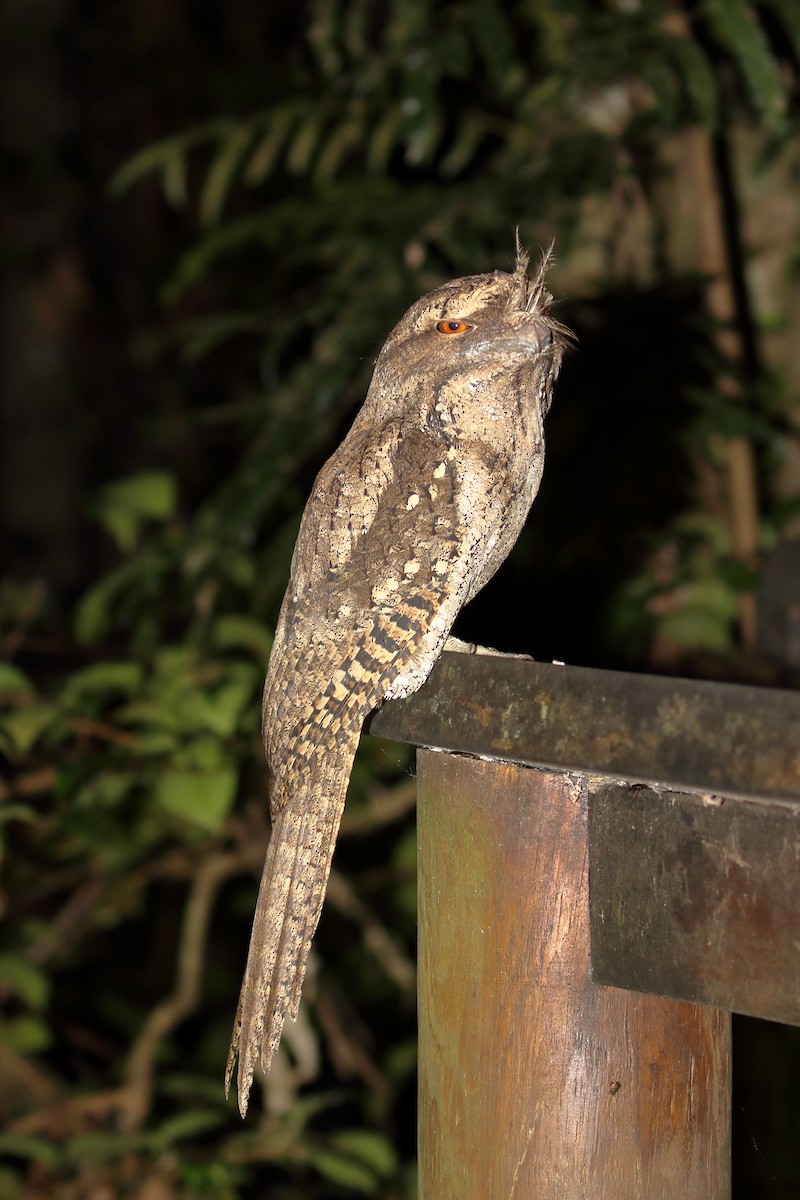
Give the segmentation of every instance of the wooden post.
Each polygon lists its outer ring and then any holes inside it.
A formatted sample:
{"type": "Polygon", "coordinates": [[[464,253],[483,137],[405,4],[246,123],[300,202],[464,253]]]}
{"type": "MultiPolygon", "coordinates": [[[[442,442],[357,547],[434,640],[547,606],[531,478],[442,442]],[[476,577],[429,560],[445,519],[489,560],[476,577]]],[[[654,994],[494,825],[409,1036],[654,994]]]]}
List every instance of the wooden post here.
{"type": "Polygon", "coordinates": [[[730,1196],[730,1016],[722,1011],[596,985],[591,981],[588,909],[587,785],[578,777],[430,751],[419,751],[419,990],[420,1064],[419,1155],[421,1200],[712,1200],[730,1196]]]}

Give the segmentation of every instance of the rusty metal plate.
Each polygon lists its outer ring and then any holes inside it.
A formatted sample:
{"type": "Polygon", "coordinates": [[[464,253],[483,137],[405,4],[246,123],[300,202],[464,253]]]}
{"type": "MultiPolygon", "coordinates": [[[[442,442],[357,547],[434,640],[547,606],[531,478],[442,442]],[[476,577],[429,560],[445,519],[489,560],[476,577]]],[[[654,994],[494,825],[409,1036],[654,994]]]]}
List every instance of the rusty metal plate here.
{"type": "Polygon", "coordinates": [[[371,734],[428,747],[482,755],[519,763],[643,783],[743,797],[800,798],[800,692],[544,664],[501,657],[445,653],[422,689],[408,699],[390,702],[372,716],[366,727],[371,734]]]}
{"type": "Polygon", "coordinates": [[[800,1026],[800,804],[707,797],[611,784],[591,796],[589,808],[589,859],[592,965],[595,982],[709,1005],[800,1026]]]}

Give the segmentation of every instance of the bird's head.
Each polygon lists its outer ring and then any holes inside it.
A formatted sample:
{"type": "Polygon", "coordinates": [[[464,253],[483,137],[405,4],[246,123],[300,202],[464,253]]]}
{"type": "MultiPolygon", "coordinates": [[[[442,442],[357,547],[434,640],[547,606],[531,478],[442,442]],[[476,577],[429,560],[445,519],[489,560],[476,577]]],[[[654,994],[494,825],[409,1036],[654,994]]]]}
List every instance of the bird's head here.
{"type": "Polygon", "coordinates": [[[552,249],[543,254],[534,277],[528,276],[528,256],[517,243],[516,267],[512,274],[501,271],[455,279],[416,301],[389,335],[378,358],[371,392],[373,401],[390,400],[399,379],[405,381],[405,388],[436,390],[444,383],[460,379],[497,382],[504,377],[516,376],[515,382],[525,384],[527,375],[536,376],[548,386],[535,388],[548,408],[552,384],[558,372],[564,348],[570,339],[569,331],[549,315],[552,298],[544,280],[552,255],[552,249]]]}

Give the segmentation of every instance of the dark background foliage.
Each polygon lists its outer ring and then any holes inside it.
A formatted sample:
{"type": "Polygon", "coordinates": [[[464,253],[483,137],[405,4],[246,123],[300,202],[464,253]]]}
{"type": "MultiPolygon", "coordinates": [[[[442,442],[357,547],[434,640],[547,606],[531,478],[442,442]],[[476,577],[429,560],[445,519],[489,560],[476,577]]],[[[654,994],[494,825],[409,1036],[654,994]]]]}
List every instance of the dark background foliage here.
{"type": "MultiPolygon", "coordinates": [[[[412,758],[405,748],[363,740],[302,1012],[244,1126],[222,1094],[221,1077],[268,824],[258,726],[259,691],[299,515],[314,474],[352,419],[384,335],[414,298],[449,277],[512,264],[514,226],[534,250],[556,238],[558,315],[577,332],[549,420],[548,463],[540,498],[512,559],[462,617],[460,635],[545,659],[776,683],[785,676],[760,656],[754,594],[770,550],[797,531],[800,461],[797,442],[798,80],[800,17],[795,0],[704,0],[691,6],[665,0],[439,0],[325,0],[296,4],[14,0],[2,15],[0,94],[6,117],[0,334],[0,504],[3,520],[0,596],[0,817],[4,942],[0,958],[1,1198],[414,1196],[414,851],[412,758]]],[[[738,1195],[773,1199],[798,1193],[795,1031],[748,1022],[739,1028],[735,1147],[738,1195]]]]}

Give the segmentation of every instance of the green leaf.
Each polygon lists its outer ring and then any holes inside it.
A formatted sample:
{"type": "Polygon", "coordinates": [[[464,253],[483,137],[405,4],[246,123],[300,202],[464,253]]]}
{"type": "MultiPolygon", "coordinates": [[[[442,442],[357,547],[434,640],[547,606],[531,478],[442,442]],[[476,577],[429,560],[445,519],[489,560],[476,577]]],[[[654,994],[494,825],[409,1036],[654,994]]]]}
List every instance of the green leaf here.
{"type": "Polygon", "coordinates": [[[0,1042],[21,1054],[37,1053],[44,1050],[51,1044],[52,1036],[50,1029],[43,1021],[35,1017],[26,1015],[10,1018],[0,1018],[0,1042]]]}
{"type": "Polygon", "coordinates": [[[397,1156],[387,1137],[375,1131],[367,1129],[352,1129],[338,1132],[331,1136],[330,1143],[335,1149],[360,1161],[381,1177],[388,1177],[395,1171],[397,1164],[397,1156]]]}
{"type": "MultiPolygon", "coordinates": [[[[175,730],[149,730],[139,733],[136,740],[136,754],[143,757],[161,757],[174,753],[178,742],[175,730]]],[[[117,714],[119,721],[121,716],[117,714]]]]}
{"type": "Polygon", "coordinates": [[[86,1164],[99,1165],[112,1162],[120,1157],[146,1145],[146,1137],[127,1132],[103,1131],[90,1133],[73,1135],[64,1144],[64,1155],[68,1163],[82,1166],[86,1164]]]}
{"type": "Polygon", "coordinates": [[[272,232],[276,221],[267,219],[262,212],[230,221],[211,230],[194,244],[179,260],[176,270],[161,290],[160,297],[165,304],[174,304],[190,286],[207,275],[217,259],[251,245],[263,243],[270,244],[274,239],[272,232]]]}
{"type": "Polygon", "coordinates": [[[716,614],[722,621],[732,621],[736,616],[738,611],[739,595],[728,584],[717,578],[707,578],[684,584],[681,589],[681,594],[685,601],[686,608],[716,614]]]}
{"type": "Polygon", "coordinates": [[[32,1135],[26,1135],[4,1134],[0,1133],[0,1154],[6,1157],[17,1157],[40,1163],[49,1168],[54,1167],[58,1162],[59,1154],[52,1141],[45,1138],[32,1135]]]}
{"type": "MultiPolygon", "coordinates": [[[[239,663],[222,685],[212,689],[200,690],[196,684],[179,680],[175,686],[166,686],[156,700],[136,702],[125,706],[116,713],[116,719],[123,724],[145,729],[155,734],[169,732],[187,734],[208,732],[225,739],[237,731],[241,716],[255,699],[255,690],[260,680],[262,671],[247,663],[239,663]]],[[[182,752],[187,753],[187,747],[199,745],[216,747],[216,742],[202,739],[198,742],[184,742],[182,752]]]]}
{"type": "Polygon", "coordinates": [[[219,136],[222,123],[215,120],[196,127],[188,132],[163,139],[145,147],[125,162],[111,179],[109,190],[113,196],[120,196],[147,175],[161,172],[170,202],[175,200],[179,191],[178,174],[185,169],[185,159],[189,150],[200,143],[219,136]]]}
{"type": "Polygon", "coordinates": [[[230,764],[226,749],[218,738],[202,735],[182,742],[176,754],[176,766],[181,769],[204,772],[215,771],[230,764]]]}
{"type": "Polygon", "coordinates": [[[383,1069],[385,1073],[395,1084],[399,1084],[413,1077],[417,1069],[419,1047],[416,1039],[412,1038],[403,1041],[394,1043],[389,1050],[383,1062],[383,1069]]]}
{"type": "Polygon", "coordinates": [[[306,110],[303,104],[291,103],[276,109],[270,113],[268,128],[257,144],[244,172],[244,181],[251,186],[262,182],[270,173],[295,121],[306,110]]]}
{"type": "Polygon", "coordinates": [[[729,649],[732,643],[731,623],[716,613],[702,609],[686,608],[667,615],[657,622],[659,633],[666,639],[680,645],[698,648],[721,650],[729,649]]]}
{"type": "Polygon", "coordinates": [[[22,1200],[22,1182],[17,1173],[11,1169],[0,1168],[0,1200],[22,1200]]]}
{"type": "Polygon", "coordinates": [[[235,649],[247,649],[261,663],[266,664],[272,647],[273,635],[267,626],[253,618],[234,614],[225,614],[215,620],[211,632],[212,641],[217,648],[226,650],[235,649]]]}
{"type": "Polygon", "coordinates": [[[9,693],[29,693],[34,691],[34,685],[24,673],[12,664],[0,661],[0,694],[9,693]]]}
{"type": "Polygon", "coordinates": [[[486,133],[485,123],[482,114],[475,112],[468,112],[459,123],[457,136],[440,163],[440,172],[447,177],[454,176],[469,165],[486,133]]]}
{"type": "Polygon", "coordinates": [[[107,631],[112,619],[111,607],[113,601],[123,584],[130,580],[132,563],[125,563],[87,591],[78,603],[75,618],[75,637],[82,644],[88,644],[103,637],[107,631]]]}
{"type": "Polygon", "coordinates": [[[50,992],[50,984],[46,974],[32,966],[17,954],[0,954],[0,984],[21,998],[32,1008],[45,1008],[50,992]]]}
{"type": "Polygon", "coordinates": [[[128,661],[108,661],[93,664],[75,673],[67,679],[63,695],[70,699],[88,693],[120,692],[127,695],[138,690],[143,682],[143,673],[139,664],[128,661]]]}
{"type": "Polygon", "coordinates": [[[432,159],[441,139],[444,126],[444,116],[439,106],[432,99],[426,108],[424,121],[418,122],[408,135],[405,157],[407,162],[414,166],[420,166],[428,162],[432,159]]]}
{"type": "Polygon", "coordinates": [[[57,717],[56,709],[49,705],[36,705],[10,712],[0,720],[0,731],[9,746],[9,752],[18,755],[28,754],[42,735],[57,717]]]}
{"type": "Polygon", "coordinates": [[[323,1149],[312,1149],[308,1156],[310,1164],[326,1179],[343,1187],[349,1188],[366,1195],[372,1194],[376,1191],[379,1181],[371,1170],[353,1159],[323,1149]]]}
{"type": "Polygon", "coordinates": [[[117,572],[113,572],[108,576],[86,592],[77,605],[74,625],[76,640],[84,646],[100,640],[107,634],[114,620],[113,601],[118,596],[123,578],[129,578],[131,563],[127,563],[117,572]]]}
{"type": "Polygon", "coordinates": [[[299,130],[288,149],[286,160],[287,169],[293,174],[301,175],[307,172],[313,155],[322,134],[323,119],[322,110],[314,110],[299,130]]]}
{"type": "Polygon", "coordinates": [[[121,551],[130,552],[135,546],[143,523],[148,519],[163,520],[174,514],[177,498],[176,480],[172,474],[164,471],[149,471],[109,485],[100,491],[93,508],[94,515],[114,539],[121,551]]]}
{"type": "Polygon", "coordinates": [[[515,75],[512,70],[515,60],[513,34],[509,26],[508,16],[504,14],[503,7],[490,0],[472,0],[465,6],[470,29],[478,48],[487,72],[499,95],[506,94],[515,75]]]}
{"type": "Polygon", "coordinates": [[[685,89],[694,110],[701,122],[713,131],[717,129],[719,121],[719,101],[717,77],[705,53],[695,41],[680,37],[671,37],[667,43],[668,49],[675,61],[682,77],[685,89]]]}
{"type": "Polygon", "coordinates": [[[448,75],[458,78],[468,78],[473,61],[468,42],[463,29],[454,25],[440,33],[437,49],[437,57],[448,75]]]}
{"type": "MultiPolygon", "coordinates": [[[[165,697],[166,703],[157,714],[163,726],[186,732],[210,732],[223,739],[235,733],[241,714],[253,696],[255,676],[249,680],[233,680],[212,692],[191,691],[181,697],[177,707],[169,702],[169,697],[165,697]]],[[[215,744],[202,740],[196,744],[208,746],[215,744]]]]}
{"type": "Polygon", "coordinates": [[[325,181],[331,179],[335,174],[348,151],[362,144],[365,134],[365,128],[363,119],[355,118],[342,122],[339,127],[332,131],[326,139],[324,147],[317,161],[315,172],[317,180],[325,181]]]}
{"type": "Polygon", "coordinates": [[[791,41],[795,55],[800,59],[800,6],[796,0],[762,0],[764,7],[772,11],[779,23],[784,29],[791,41]]]}
{"type": "Polygon", "coordinates": [[[0,807],[0,829],[6,824],[16,820],[31,824],[36,824],[41,822],[42,818],[41,814],[29,806],[21,804],[13,804],[3,803],[0,807]]]}
{"type": "MultiPolygon", "coordinates": [[[[116,808],[127,796],[136,785],[138,781],[137,775],[132,772],[120,772],[104,771],[90,779],[78,792],[74,801],[76,807],[111,809],[116,808]]],[[[138,741],[136,747],[137,754],[141,752],[138,741]]]]}
{"type": "Polygon", "coordinates": [[[374,127],[367,152],[366,162],[369,170],[378,174],[383,174],[386,170],[389,159],[397,144],[405,121],[403,111],[399,104],[393,104],[388,107],[382,119],[378,121],[374,127]]]}
{"type": "Polygon", "coordinates": [[[256,314],[245,312],[221,312],[206,318],[196,320],[186,324],[184,328],[184,357],[189,364],[196,362],[234,336],[250,333],[259,328],[260,323],[256,314]]]}
{"type": "Polygon", "coordinates": [[[187,155],[183,153],[175,153],[166,157],[162,166],[162,185],[167,202],[174,208],[180,208],[185,204],[187,197],[187,155]]]}
{"type": "Polygon", "coordinates": [[[186,140],[182,137],[173,137],[149,145],[126,161],[111,179],[109,189],[112,195],[119,197],[147,175],[162,171],[171,160],[184,158],[186,140]]]}
{"type": "Polygon", "coordinates": [[[216,156],[207,177],[201,194],[199,212],[200,224],[205,227],[215,224],[219,218],[230,188],[235,173],[252,142],[253,130],[250,124],[237,126],[228,134],[216,156]]]}
{"type": "Polygon", "coordinates": [[[245,677],[231,679],[211,693],[198,694],[196,711],[201,727],[205,728],[221,737],[229,737],[237,730],[240,716],[254,697],[254,688],[259,677],[254,670],[245,677]]]}
{"type": "MultiPolygon", "coordinates": [[[[158,747],[163,739],[169,739],[164,744],[171,748],[175,743],[175,739],[172,735],[186,730],[186,714],[182,707],[178,708],[169,697],[162,697],[156,701],[144,700],[125,705],[116,710],[115,719],[121,725],[147,731],[148,736],[155,738],[158,747]]],[[[194,721],[188,727],[194,729],[194,721]]]]}
{"type": "Polygon", "coordinates": [[[778,63],[771,50],[754,8],[743,0],[705,0],[706,15],[713,33],[728,51],[742,76],[755,106],[772,132],[784,131],[787,100],[778,63]]]}
{"type": "Polygon", "coordinates": [[[167,645],[158,650],[155,661],[155,673],[159,680],[168,681],[184,680],[188,681],[189,674],[195,667],[197,660],[197,652],[194,647],[187,645],[167,645]]]}
{"type": "Polygon", "coordinates": [[[685,513],[674,522],[674,529],[679,536],[698,542],[707,544],[714,553],[721,556],[731,554],[731,539],[729,530],[721,518],[712,514],[698,511],[685,513]]]}
{"type": "Polygon", "coordinates": [[[50,987],[48,977],[20,956],[11,954],[2,954],[0,958],[0,983],[23,1000],[33,1009],[43,1009],[49,998],[50,987]]]}
{"type": "Polygon", "coordinates": [[[160,807],[172,815],[192,824],[209,833],[216,833],[224,822],[232,807],[237,787],[237,774],[233,766],[206,772],[166,771],[160,776],[156,786],[156,800],[160,807]]]}
{"type": "Polygon", "coordinates": [[[162,1123],[158,1128],[147,1135],[148,1144],[158,1153],[164,1153],[170,1147],[179,1141],[199,1135],[228,1123],[229,1119],[228,1113],[221,1106],[216,1112],[205,1109],[189,1109],[180,1112],[162,1123]]]}
{"type": "Polygon", "coordinates": [[[331,3],[319,3],[312,6],[312,13],[309,21],[307,37],[309,45],[316,57],[323,74],[333,77],[340,72],[342,64],[338,41],[341,31],[341,15],[336,5],[331,3]]]}

